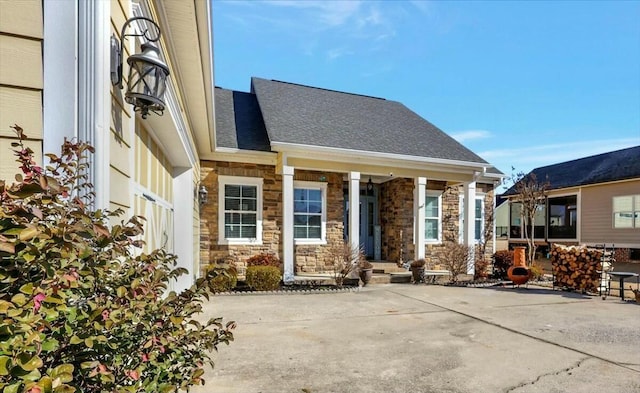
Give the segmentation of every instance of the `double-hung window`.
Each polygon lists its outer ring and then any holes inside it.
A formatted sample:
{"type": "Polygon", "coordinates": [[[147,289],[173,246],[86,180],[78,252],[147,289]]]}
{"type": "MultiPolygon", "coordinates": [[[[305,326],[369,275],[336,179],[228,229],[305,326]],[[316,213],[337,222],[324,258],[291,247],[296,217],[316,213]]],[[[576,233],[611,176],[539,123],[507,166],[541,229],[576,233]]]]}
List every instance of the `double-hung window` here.
{"type": "Polygon", "coordinates": [[[262,188],[263,180],[259,178],[219,176],[219,244],[260,244],[262,240],[262,188]]]}
{"type": "Polygon", "coordinates": [[[442,235],[442,191],[435,191],[427,190],[425,202],[425,242],[430,243],[440,243],[442,235]]]}
{"type": "Polygon", "coordinates": [[[327,187],[326,183],[296,181],[294,184],[294,238],[297,244],[311,244],[324,243],[326,240],[326,199],[327,187]]]}

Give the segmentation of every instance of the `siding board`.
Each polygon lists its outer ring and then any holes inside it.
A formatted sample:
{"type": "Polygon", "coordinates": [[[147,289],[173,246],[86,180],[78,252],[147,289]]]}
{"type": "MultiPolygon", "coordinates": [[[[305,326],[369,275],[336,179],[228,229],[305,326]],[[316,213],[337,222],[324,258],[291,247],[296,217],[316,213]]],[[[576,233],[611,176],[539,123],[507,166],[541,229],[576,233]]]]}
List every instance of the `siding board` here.
{"type": "Polygon", "coordinates": [[[0,136],[11,137],[16,136],[9,127],[16,124],[22,127],[29,138],[36,139],[42,139],[42,126],[43,122],[42,111],[42,94],[40,91],[26,90],[0,86],[0,136]]]}
{"type": "Polygon", "coordinates": [[[7,33],[41,39],[43,38],[43,9],[41,0],[0,0],[0,32],[7,33]]]}
{"type": "Polygon", "coordinates": [[[4,35],[0,35],[0,84],[30,88],[35,89],[43,89],[42,49],[41,42],[22,38],[4,35]]]}

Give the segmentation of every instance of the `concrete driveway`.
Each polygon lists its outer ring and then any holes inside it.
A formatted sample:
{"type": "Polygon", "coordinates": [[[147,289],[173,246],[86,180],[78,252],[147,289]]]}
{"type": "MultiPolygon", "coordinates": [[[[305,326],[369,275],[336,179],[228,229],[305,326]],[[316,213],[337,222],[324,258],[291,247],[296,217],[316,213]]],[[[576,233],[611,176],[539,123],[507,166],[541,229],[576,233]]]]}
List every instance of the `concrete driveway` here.
{"type": "Polygon", "coordinates": [[[640,392],[640,306],[634,303],[625,303],[616,298],[602,299],[546,289],[466,288],[400,284],[370,286],[358,292],[317,294],[215,296],[205,307],[206,317],[219,316],[238,322],[234,343],[219,348],[215,369],[206,373],[206,386],[194,388],[191,392],[291,392],[304,393],[339,392],[545,392],[618,392],[640,392]]]}

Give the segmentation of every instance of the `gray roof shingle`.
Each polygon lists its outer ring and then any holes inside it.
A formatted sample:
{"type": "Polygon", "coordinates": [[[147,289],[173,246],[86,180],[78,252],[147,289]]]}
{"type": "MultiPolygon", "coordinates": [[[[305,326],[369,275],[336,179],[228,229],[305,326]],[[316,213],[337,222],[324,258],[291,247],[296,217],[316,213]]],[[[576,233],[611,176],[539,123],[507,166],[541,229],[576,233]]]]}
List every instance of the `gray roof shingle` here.
{"type": "Polygon", "coordinates": [[[253,77],[250,90],[255,93],[263,116],[269,138],[272,142],[276,142],[387,153],[425,158],[445,159],[479,163],[486,163],[486,161],[399,102],[372,97],[253,77]]]}
{"type": "MultiPolygon", "coordinates": [[[[549,180],[549,190],[558,189],[630,179],[640,178],[640,145],[629,148],[610,152],[538,168],[532,171],[540,181],[549,180]]],[[[515,195],[515,189],[514,185],[503,195],[515,195]]]]}
{"type": "Polygon", "coordinates": [[[223,89],[216,87],[215,92],[216,138],[216,145],[220,147],[259,151],[271,151],[270,144],[257,100],[254,94],[223,89]]]}

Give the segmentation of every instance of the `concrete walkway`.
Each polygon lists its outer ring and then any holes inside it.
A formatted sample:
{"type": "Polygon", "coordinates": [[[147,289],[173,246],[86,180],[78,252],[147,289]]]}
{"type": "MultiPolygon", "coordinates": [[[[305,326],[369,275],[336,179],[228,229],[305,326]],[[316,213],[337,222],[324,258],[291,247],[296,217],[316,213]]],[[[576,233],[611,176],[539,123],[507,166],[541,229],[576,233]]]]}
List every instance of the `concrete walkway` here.
{"type": "Polygon", "coordinates": [[[515,393],[532,392],[640,392],[640,305],[622,302],[617,298],[602,299],[546,289],[468,288],[398,284],[387,284],[364,288],[360,292],[316,294],[216,296],[205,307],[207,317],[219,316],[237,321],[236,340],[229,346],[220,346],[215,369],[205,373],[207,385],[190,390],[194,392],[275,392],[319,393],[324,392],[511,392],[515,393]]]}

